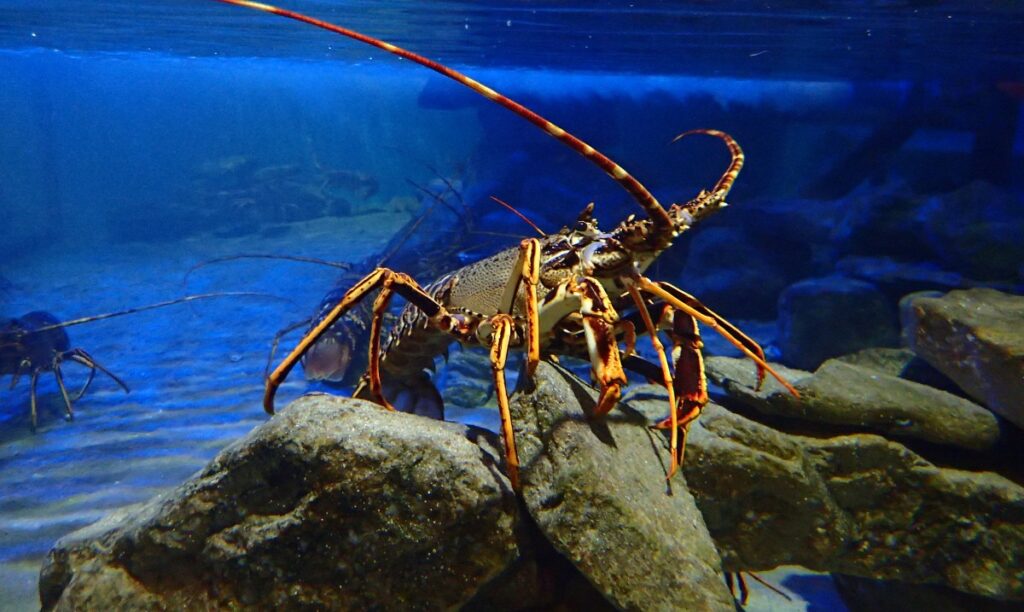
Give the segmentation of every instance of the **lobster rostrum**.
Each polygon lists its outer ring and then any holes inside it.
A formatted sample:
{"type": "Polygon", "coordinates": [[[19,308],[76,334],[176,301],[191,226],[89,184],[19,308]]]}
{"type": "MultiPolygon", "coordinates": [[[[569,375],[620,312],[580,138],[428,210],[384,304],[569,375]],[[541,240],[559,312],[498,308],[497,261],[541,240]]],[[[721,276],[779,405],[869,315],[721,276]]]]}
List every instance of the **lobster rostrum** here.
{"type": "Polygon", "coordinates": [[[560,351],[589,358],[600,393],[594,416],[601,417],[615,406],[627,381],[622,364],[634,364],[668,389],[670,414],[659,426],[671,429],[669,479],[682,463],[686,433],[708,400],[698,324],[711,327],[756,363],[759,383],[768,372],[793,394],[798,392],[766,363],[761,346],[677,286],[647,278],[643,273],[660,253],[696,222],[726,205],[725,200],[744,163],[743,152],[732,137],[718,130],[690,130],[675,139],[700,132],[724,140],[732,155],[731,163],[713,189],[667,209],[624,168],[583,141],[529,109],[453,69],[389,43],[292,11],[247,0],[216,0],[294,19],[361,41],[434,70],[521,116],[599,167],[627,191],[646,214],[646,218],[631,216],[609,231],[602,231],[593,217],[593,203],[585,208],[573,226],[551,235],[523,240],[520,245],[456,270],[423,287],[403,273],[380,266],[355,284],[267,378],[264,407],[272,415],[276,390],[301,357],[334,322],[375,291],[380,291],[373,303],[368,368],[354,394],[394,409],[386,394],[381,370],[393,380],[424,375],[451,342],[489,347],[492,373],[500,412],[508,475],[514,488],[519,489],[518,462],[504,373],[507,354],[512,347],[526,350],[526,374],[532,376],[542,355],[560,351]],[[633,309],[652,341],[659,363],[650,365],[633,355],[637,323],[618,313],[633,309]],[[396,292],[409,302],[385,346],[381,340],[383,315],[396,292]],[[672,341],[673,368],[657,333],[664,331],[672,341]],[[626,351],[619,351],[619,337],[625,339],[626,351]]]}

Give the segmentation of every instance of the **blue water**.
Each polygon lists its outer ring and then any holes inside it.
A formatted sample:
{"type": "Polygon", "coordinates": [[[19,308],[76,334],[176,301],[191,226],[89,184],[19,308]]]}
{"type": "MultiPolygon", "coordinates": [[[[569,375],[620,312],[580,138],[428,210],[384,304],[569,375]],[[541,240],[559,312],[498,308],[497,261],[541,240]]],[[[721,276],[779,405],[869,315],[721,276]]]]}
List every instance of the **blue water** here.
{"type": "MultiPolygon", "coordinates": [[[[337,277],[334,270],[281,262],[247,261],[211,266],[184,278],[191,266],[211,258],[258,251],[352,262],[374,256],[425,202],[422,186],[436,188],[440,177],[458,184],[476,233],[460,237],[459,261],[470,262],[533,231],[489,200],[492,195],[512,203],[547,232],[569,223],[592,200],[604,227],[638,211],[618,186],[585,161],[506,111],[420,67],[304,25],[210,1],[0,0],[0,319],[43,309],[65,320],[203,291],[260,291],[277,297],[213,302],[73,328],[70,337],[132,386],[127,396],[102,376],[65,423],[51,374],[40,378],[41,428],[35,436],[27,430],[27,380],[11,390],[0,380],[0,609],[32,609],[37,566],[55,539],[116,509],[176,485],[265,418],[259,404],[267,349],[275,331],[310,314],[337,277]],[[346,184],[327,188],[326,177],[337,170],[346,184]]],[[[334,2],[297,0],[286,5],[394,42],[458,68],[536,110],[616,159],[665,202],[686,200],[715,181],[729,160],[719,142],[697,136],[669,146],[672,136],[700,126],[727,130],[742,143],[748,159],[725,212],[663,255],[651,273],[679,284],[739,323],[777,359],[777,295],[794,282],[850,269],[852,257],[883,257],[898,269],[914,264],[960,283],[986,283],[1018,293],[1024,282],[1024,123],[1020,118],[1024,89],[1024,11],[1016,2],[593,2],[334,2]],[[853,216],[864,198],[896,193],[914,203],[889,214],[853,216]],[[969,207],[954,207],[944,197],[973,185],[993,190],[969,207]],[[960,227],[980,228],[982,246],[964,240],[960,227]]],[[[794,608],[838,605],[834,594],[819,594],[824,578],[793,579],[809,599],[794,608]]],[[[494,427],[495,412],[452,405],[456,417],[494,427]]],[[[297,370],[282,390],[282,403],[309,389],[297,370]]],[[[445,393],[452,397],[469,376],[440,373],[445,393]]],[[[453,219],[437,216],[425,236],[455,227],[453,219]]],[[[730,354],[731,346],[709,336],[709,353],[730,354]]],[[[950,288],[930,279],[923,288],[950,288]]]]}

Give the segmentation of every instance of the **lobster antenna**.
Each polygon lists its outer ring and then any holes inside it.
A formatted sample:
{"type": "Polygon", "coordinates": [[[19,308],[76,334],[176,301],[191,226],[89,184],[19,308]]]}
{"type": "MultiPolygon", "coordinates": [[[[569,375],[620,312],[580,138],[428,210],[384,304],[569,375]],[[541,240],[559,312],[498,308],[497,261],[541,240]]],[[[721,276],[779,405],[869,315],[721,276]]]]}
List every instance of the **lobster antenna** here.
{"type": "Polygon", "coordinates": [[[548,235],[522,213],[510,204],[493,195],[489,198],[506,208],[533,228],[541,237],[545,237],[548,235]]]}
{"type": "Polygon", "coordinates": [[[281,16],[302,22],[351,38],[409,60],[439,73],[458,82],[484,97],[508,109],[536,126],[595,164],[627,191],[648,215],[654,224],[655,236],[667,245],[674,236],[675,232],[671,218],[657,199],[638,181],[621,166],[585,142],[526,107],[467,76],[435,61],[392,44],[346,28],[299,13],[267,4],[245,0],[215,0],[224,3],[249,8],[281,16]]]}
{"type": "Polygon", "coordinates": [[[449,208],[454,214],[458,215],[459,213],[447,203],[446,199],[425,188],[418,185],[410,179],[406,179],[412,186],[420,190],[435,200],[429,204],[420,216],[406,226],[404,232],[397,240],[393,238],[391,242],[393,243],[384,255],[379,259],[374,267],[383,267],[399,250],[433,211],[436,205],[440,204],[449,208]]]}
{"type": "Polygon", "coordinates": [[[777,587],[773,585],[753,572],[746,572],[748,575],[767,588],[784,598],[788,601],[793,601],[792,597],[787,594],[777,587]]]}
{"type": "Polygon", "coordinates": [[[406,182],[422,194],[435,200],[435,202],[442,205],[449,210],[456,216],[462,216],[464,213],[460,211],[447,201],[447,193],[457,193],[450,186],[446,186],[446,192],[439,194],[425,187],[420,185],[411,179],[405,178],[406,182]]]}
{"type": "Polygon", "coordinates": [[[465,203],[459,190],[454,187],[450,180],[441,173],[432,165],[428,162],[421,162],[440,180],[441,180],[456,197],[464,207],[465,203]]]}
{"type": "Polygon", "coordinates": [[[217,263],[245,259],[266,259],[285,260],[322,265],[347,270],[351,269],[352,264],[344,262],[334,262],[311,257],[257,253],[248,253],[219,257],[203,261],[191,267],[186,273],[183,278],[183,286],[187,286],[191,274],[201,268],[217,263]]]}
{"type": "Polygon", "coordinates": [[[678,141],[687,136],[694,134],[703,134],[719,138],[724,141],[729,150],[732,157],[731,163],[714,187],[712,193],[722,192],[723,199],[727,195],[740,172],[744,164],[745,156],[738,142],[730,135],[723,131],[711,129],[692,129],[678,135],[670,141],[670,144],[678,141]]]}
{"type": "Polygon", "coordinates": [[[219,292],[193,295],[175,299],[103,314],[94,315],[48,325],[33,329],[31,333],[36,333],[61,328],[127,315],[193,301],[223,297],[268,297],[278,299],[286,299],[275,295],[253,292],[219,292]]]}

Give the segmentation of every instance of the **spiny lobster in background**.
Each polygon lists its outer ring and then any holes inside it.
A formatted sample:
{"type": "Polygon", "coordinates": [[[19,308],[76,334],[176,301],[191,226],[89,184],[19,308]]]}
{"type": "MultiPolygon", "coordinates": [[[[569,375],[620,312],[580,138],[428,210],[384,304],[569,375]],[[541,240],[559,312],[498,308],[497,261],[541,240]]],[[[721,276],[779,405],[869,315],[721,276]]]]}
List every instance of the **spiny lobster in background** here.
{"type": "Polygon", "coordinates": [[[37,385],[40,374],[49,371],[53,372],[63,400],[66,420],[74,420],[73,403],[82,398],[93,382],[97,370],[103,372],[119,385],[127,394],[130,390],[125,382],[99,363],[83,349],[71,347],[70,339],[65,329],[73,326],[193,301],[218,297],[258,296],[262,294],[244,292],[194,295],[105,314],[89,316],[67,321],[61,321],[51,313],[44,311],[34,311],[20,317],[0,320],[0,376],[11,375],[10,389],[14,388],[22,375],[27,374],[30,378],[30,420],[32,432],[36,431],[38,423],[37,398],[37,385]],[[89,368],[88,378],[79,391],[73,395],[67,392],[61,365],[69,361],[74,362],[89,368]]]}
{"type": "Polygon", "coordinates": [[[667,209],[637,180],[615,162],[586,143],[532,111],[488,87],[448,67],[394,45],[345,28],[281,8],[244,0],[217,0],[294,19],[361,41],[436,71],[522,117],[598,166],[629,193],[648,218],[629,217],[608,232],[599,229],[591,204],[584,209],[572,227],[553,234],[521,241],[520,245],[454,271],[423,287],[407,275],[380,266],[353,285],[268,377],[264,399],[264,409],[273,414],[276,389],[304,354],[333,323],[378,289],[371,322],[368,368],[354,394],[393,409],[384,380],[400,381],[424,372],[452,341],[488,348],[501,418],[507,473],[514,488],[519,489],[519,468],[503,367],[510,347],[525,349],[527,375],[533,374],[542,354],[586,355],[600,390],[595,416],[600,418],[616,405],[627,382],[622,363],[654,377],[668,389],[670,410],[661,426],[671,430],[669,479],[682,463],[687,431],[708,400],[698,323],[710,326],[756,363],[759,382],[768,372],[795,396],[798,392],[766,363],[761,347],[729,322],[674,285],[649,279],[643,272],[679,235],[722,206],[744,162],[742,150],[730,135],[714,130],[691,130],[675,138],[701,132],[721,139],[728,145],[733,160],[713,189],[667,209]],[[396,292],[409,302],[385,345],[381,341],[384,313],[396,292]],[[637,318],[651,338],[659,364],[650,364],[635,356],[636,325],[637,318]],[[673,369],[657,333],[664,330],[672,342],[673,369]],[[637,316],[630,318],[618,314],[634,308],[637,316]],[[619,337],[623,338],[627,350],[620,352],[619,337]]]}

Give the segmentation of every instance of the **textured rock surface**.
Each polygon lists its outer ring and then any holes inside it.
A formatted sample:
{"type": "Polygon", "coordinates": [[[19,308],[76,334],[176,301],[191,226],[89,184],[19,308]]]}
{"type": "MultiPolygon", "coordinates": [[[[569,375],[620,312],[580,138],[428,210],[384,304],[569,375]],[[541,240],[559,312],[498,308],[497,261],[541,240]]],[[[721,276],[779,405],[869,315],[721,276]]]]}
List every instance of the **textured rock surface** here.
{"type": "Polygon", "coordinates": [[[1024,429],[1024,297],[1002,293],[990,288],[951,292],[942,297],[908,296],[901,305],[904,341],[913,350],[934,367],[952,379],[972,397],[1024,429]]]}
{"type": "Polygon", "coordinates": [[[790,286],[779,296],[779,345],[782,352],[782,361],[788,365],[804,369],[815,368],[826,359],[872,347],[897,346],[899,338],[898,318],[896,308],[877,287],[867,282],[835,276],[803,280],[790,286]]]}
{"type": "MultiPolygon", "coordinates": [[[[684,473],[720,552],[725,571],[758,570],[794,563],[815,570],[910,582],[941,584],[972,594],[1024,602],[1024,487],[996,474],[937,467],[901,445],[876,435],[859,434],[820,439],[786,434],[710,404],[690,431],[684,473]]],[[[664,399],[630,400],[653,421],[664,415],[664,399]]]]}
{"type": "Polygon", "coordinates": [[[154,499],[136,512],[115,515],[59,541],[41,572],[40,591],[44,608],[72,609],[239,608],[366,608],[384,601],[400,607],[446,608],[468,601],[486,581],[503,571],[517,556],[518,504],[499,466],[491,433],[404,414],[388,413],[367,402],[324,396],[306,396],[220,454],[208,467],[170,494],[154,499]]]}
{"type": "Polygon", "coordinates": [[[958,395],[964,396],[963,391],[951,380],[908,349],[902,348],[871,348],[835,358],[835,360],[862,367],[869,370],[915,382],[958,395]]]}
{"type": "Polygon", "coordinates": [[[734,610],[734,604],[722,580],[720,560],[691,494],[680,476],[673,480],[670,492],[665,480],[669,456],[661,435],[648,429],[646,417],[623,406],[602,420],[590,421],[584,412],[594,406],[595,392],[571,375],[554,366],[542,362],[534,378],[536,387],[516,394],[512,407],[526,506],[544,534],[617,607],[628,609],[734,610]]]}
{"type": "Polygon", "coordinates": [[[896,437],[907,437],[979,451],[993,448],[1000,439],[1000,428],[997,420],[991,412],[967,400],[933,388],[838,360],[827,360],[813,375],[795,378],[794,383],[802,395],[799,399],[766,383],[763,391],[753,391],[754,376],[745,360],[715,357],[707,359],[708,376],[728,393],[763,413],[837,425],[866,428],[896,437]]]}

